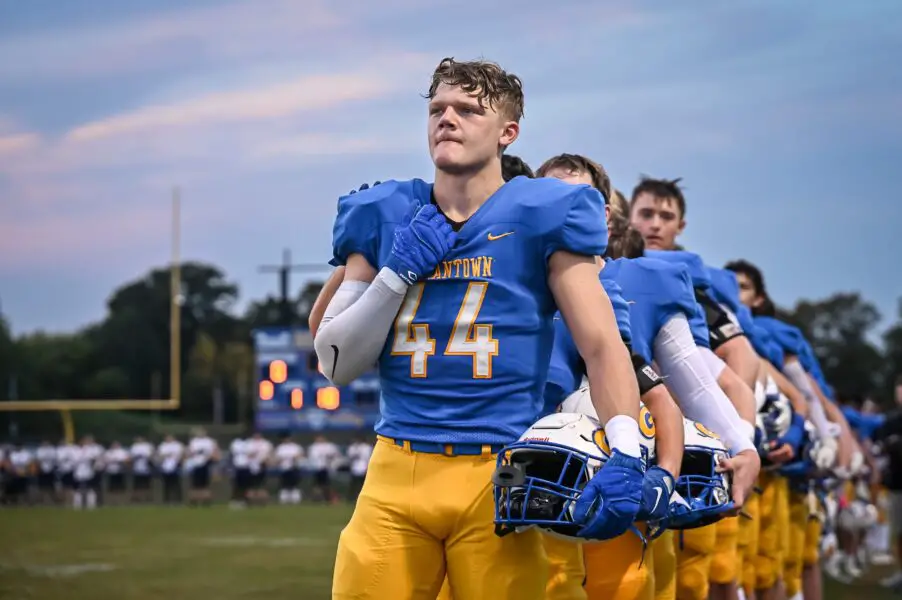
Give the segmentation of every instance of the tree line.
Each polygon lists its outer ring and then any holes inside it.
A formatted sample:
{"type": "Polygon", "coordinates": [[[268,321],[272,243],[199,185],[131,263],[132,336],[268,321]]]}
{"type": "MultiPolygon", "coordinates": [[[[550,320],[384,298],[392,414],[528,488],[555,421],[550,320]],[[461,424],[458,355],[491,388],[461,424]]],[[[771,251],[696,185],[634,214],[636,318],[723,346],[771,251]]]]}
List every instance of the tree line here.
{"type": "MultiPolygon", "coordinates": [[[[8,323],[0,314],[0,400],[155,398],[170,398],[170,269],[160,267],[115,289],[108,298],[106,317],[70,333],[50,334],[39,331],[12,337],[8,323]]],[[[275,296],[252,302],[242,315],[235,309],[240,289],[220,267],[200,262],[182,263],[181,345],[182,405],[176,416],[185,421],[209,421],[213,412],[214,398],[220,398],[226,422],[245,421],[240,406],[249,410],[256,387],[250,331],[255,327],[305,323],[322,282],[311,282],[299,289],[286,306],[275,296]]],[[[824,299],[799,301],[793,307],[783,307],[779,314],[805,332],[821,362],[826,376],[842,398],[869,396],[883,403],[891,401],[894,378],[902,371],[902,298],[893,324],[882,335],[881,344],[871,342],[881,317],[875,306],[856,292],[838,292],[824,299]]]]}

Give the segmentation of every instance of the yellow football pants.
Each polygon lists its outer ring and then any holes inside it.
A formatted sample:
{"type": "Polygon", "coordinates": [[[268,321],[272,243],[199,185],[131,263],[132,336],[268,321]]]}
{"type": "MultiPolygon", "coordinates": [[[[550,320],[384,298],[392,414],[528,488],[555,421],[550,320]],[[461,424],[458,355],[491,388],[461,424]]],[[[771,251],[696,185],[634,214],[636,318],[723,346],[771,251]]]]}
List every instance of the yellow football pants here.
{"type": "Polygon", "coordinates": [[[480,456],[449,456],[416,452],[379,439],[372,455],[367,476],[352,517],[340,536],[333,579],[333,600],[387,599],[433,600],[438,596],[446,572],[453,596],[462,600],[543,600],[548,575],[547,561],[539,532],[535,530],[499,537],[494,534],[494,505],[491,476],[495,468],[495,457],[488,452],[480,456]]]}
{"type": "Polygon", "coordinates": [[[586,565],[584,559],[585,545],[581,542],[562,539],[543,532],[542,537],[548,559],[549,575],[545,591],[545,600],[586,600],[587,595],[583,586],[586,578],[586,565]]]}
{"type": "Polygon", "coordinates": [[[787,597],[792,597],[802,589],[802,574],[809,513],[807,494],[789,490],[789,523],[788,527],[789,541],[784,559],[784,571],[783,578],[787,597]]]}
{"type": "Polygon", "coordinates": [[[643,557],[643,544],[639,537],[632,532],[627,533],[611,540],[587,543],[583,547],[586,569],[586,582],[585,587],[587,600],[654,600],[656,595],[655,584],[654,557],[651,548],[647,549],[643,557]]]}
{"type": "Polygon", "coordinates": [[[712,583],[727,584],[738,581],[742,570],[742,563],[743,555],[738,551],[739,533],[740,526],[738,517],[731,517],[720,520],[715,524],[716,534],[715,548],[711,563],[709,579],[712,583]]]}
{"type": "Polygon", "coordinates": [[[806,531],[803,555],[803,568],[810,567],[818,563],[819,559],[820,544],[822,532],[822,521],[814,516],[810,516],[806,525],[806,531]]]}
{"type": "Polygon", "coordinates": [[[709,584],[710,572],[716,544],[717,534],[717,523],[703,527],[676,532],[674,536],[677,559],[676,592],[676,600],[707,600],[709,593],[709,584]]]}
{"type": "Polygon", "coordinates": [[[738,552],[742,558],[742,569],[740,573],[740,583],[746,591],[746,596],[750,597],[756,588],[755,562],[758,551],[760,524],[760,496],[754,492],[748,497],[742,509],[750,518],[740,518],[739,525],[738,552]]]}
{"type": "Polygon", "coordinates": [[[768,589],[774,586],[782,574],[783,549],[788,541],[788,492],[786,479],[769,472],[762,472],[759,481],[763,491],[759,500],[760,525],[758,551],[755,561],[756,589],[768,589]]]}
{"type": "Polygon", "coordinates": [[[662,535],[652,542],[649,549],[653,557],[653,566],[655,585],[655,600],[676,600],[676,588],[677,559],[675,545],[675,538],[679,533],[672,530],[667,530],[662,535]]]}

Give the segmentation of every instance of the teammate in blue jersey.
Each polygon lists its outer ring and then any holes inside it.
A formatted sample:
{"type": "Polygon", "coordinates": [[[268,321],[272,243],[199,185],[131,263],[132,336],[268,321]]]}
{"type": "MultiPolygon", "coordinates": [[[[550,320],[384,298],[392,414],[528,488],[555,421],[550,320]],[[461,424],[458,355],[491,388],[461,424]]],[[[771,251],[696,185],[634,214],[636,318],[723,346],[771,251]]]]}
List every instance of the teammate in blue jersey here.
{"type": "MultiPolygon", "coordinates": [[[[632,226],[642,234],[648,249],[647,255],[685,264],[693,279],[696,300],[703,309],[709,333],[710,351],[701,351],[710,371],[749,427],[754,427],[756,406],[753,390],[760,371],[760,359],[741,330],[707,294],[710,283],[709,275],[702,261],[697,255],[683,251],[677,244],[677,238],[685,228],[686,202],[678,180],[651,179],[646,177],[634,188],[630,202],[630,217],[632,226]]],[[[710,580],[712,599],[717,600],[732,598],[738,591],[737,551],[740,529],[737,519],[721,521],[717,527],[716,540],[714,532],[704,529],[691,531],[684,537],[685,547],[695,547],[701,554],[717,552],[710,561],[710,574],[686,567],[687,561],[680,555],[678,578],[687,598],[698,600],[707,596],[710,580]]]]}
{"type": "MultiPolygon", "coordinates": [[[[578,544],[544,535],[551,573],[546,591],[546,600],[571,600],[585,597],[589,600],[651,600],[655,593],[655,577],[642,540],[631,531],[614,539],[596,543],[578,544]]],[[[648,469],[642,485],[642,509],[636,518],[654,525],[669,514],[669,499],[679,476],[683,450],[683,418],[672,397],[659,376],[644,358],[631,351],[637,381],[648,420],[642,423],[643,433],[655,439],[656,464],[648,469]]],[[[555,342],[545,392],[546,411],[555,410],[564,399],[582,385],[586,373],[566,325],[557,320],[555,342]]],[[[599,189],[607,198],[611,197],[609,181],[603,167],[585,156],[563,153],[548,160],[537,171],[538,176],[555,178],[574,185],[587,184],[599,189]]],[[[618,257],[623,254],[638,256],[642,253],[642,237],[629,235],[625,218],[614,213],[608,201],[605,215],[611,236],[605,258],[618,257]]],[[[622,339],[628,348],[632,341],[629,304],[623,299],[620,287],[605,267],[606,263],[599,260],[600,279],[612,302],[622,339]]],[[[566,411],[584,411],[583,407],[565,406],[566,411]]],[[[650,531],[649,527],[640,525],[640,529],[650,531]]]]}
{"type": "Polygon", "coordinates": [[[552,180],[516,178],[504,184],[500,167],[503,150],[518,138],[523,99],[520,81],[493,63],[443,60],[434,73],[429,91],[428,142],[436,172],[434,186],[420,181],[388,182],[340,200],[333,236],[335,261],[346,266],[343,281],[326,309],[314,343],[324,373],[337,384],[347,383],[378,361],[382,392],[378,440],[355,512],[340,538],[333,582],[333,598],[435,598],[446,572],[454,598],[543,598],[548,566],[536,530],[501,537],[494,534],[491,480],[498,450],[518,437],[540,414],[553,336],[553,315],[559,309],[585,362],[595,406],[612,448],[612,457],[584,489],[572,512],[583,537],[604,539],[622,534],[632,524],[639,510],[644,469],[639,450],[638,393],[628,354],[620,339],[611,305],[599,281],[594,257],[604,252],[606,237],[601,194],[587,186],[572,186],[552,180]]]}
{"type": "MultiPolygon", "coordinates": [[[[852,472],[853,461],[864,465],[863,454],[840,410],[824,396],[817,382],[803,366],[799,359],[811,349],[798,329],[775,318],[776,308],[767,293],[762,273],[755,265],[743,260],[729,262],[725,267],[735,273],[739,284],[741,301],[750,308],[755,317],[755,323],[770,334],[774,342],[779,345],[784,355],[782,371],[804,396],[808,406],[809,418],[814,425],[818,442],[812,460],[819,469],[834,468],[839,474],[852,472]],[[840,434],[836,438],[836,428],[840,434]]],[[[787,573],[787,588],[800,590],[806,598],[820,599],[820,568],[817,560],[804,560],[803,568],[798,575],[799,585],[790,585],[791,579],[787,573]]],[[[819,527],[806,533],[804,544],[806,548],[815,548],[820,532],[819,527]]],[[[803,555],[817,554],[806,550],[803,555]]]]}

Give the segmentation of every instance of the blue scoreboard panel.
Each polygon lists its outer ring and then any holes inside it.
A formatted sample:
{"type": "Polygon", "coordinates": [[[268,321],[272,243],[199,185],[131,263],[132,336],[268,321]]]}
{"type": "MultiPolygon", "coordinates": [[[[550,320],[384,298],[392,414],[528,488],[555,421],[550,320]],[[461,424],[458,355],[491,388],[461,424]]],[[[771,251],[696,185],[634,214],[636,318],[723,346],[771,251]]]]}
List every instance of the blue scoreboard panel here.
{"type": "Polygon", "coordinates": [[[376,371],[364,375],[348,386],[334,387],[322,373],[313,346],[312,337],[307,329],[276,327],[253,330],[256,377],[256,427],[262,431],[297,431],[339,429],[371,429],[379,416],[379,383],[376,371]]]}

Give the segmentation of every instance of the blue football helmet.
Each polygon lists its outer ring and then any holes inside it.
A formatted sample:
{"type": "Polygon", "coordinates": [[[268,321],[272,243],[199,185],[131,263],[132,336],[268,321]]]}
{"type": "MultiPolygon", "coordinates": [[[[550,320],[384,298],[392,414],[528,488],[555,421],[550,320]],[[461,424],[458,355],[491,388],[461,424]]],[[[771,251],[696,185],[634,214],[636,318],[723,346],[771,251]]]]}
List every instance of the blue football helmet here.
{"type": "MultiPolygon", "coordinates": [[[[582,525],[573,521],[572,514],[576,501],[587,483],[607,461],[611,452],[605,433],[597,419],[585,414],[558,412],[542,418],[526,431],[518,441],[506,447],[499,453],[497,467],[493,475],[496,534],[503,535],[532,527],[537,527],[556,536],[576,540],[582,525]]],[[[643,441],[645,459],[653,450],[654,439],[643,441]]]]}
{"type": "Polygon", "coordinates": [[[731,499],[732,476],[729,472],[716,472],[717,467],[722,460],[728,457],[728,453],[721,439],[699,422],[684,418],[684,432],[685,446],[680,476],[676,482],[674,492],[681,499],[671,503],[671,513],[667,520],[666,526],[670,529],[691,529],[708,525],[720,520],[726,513],[735,507],[731,499]]]}

